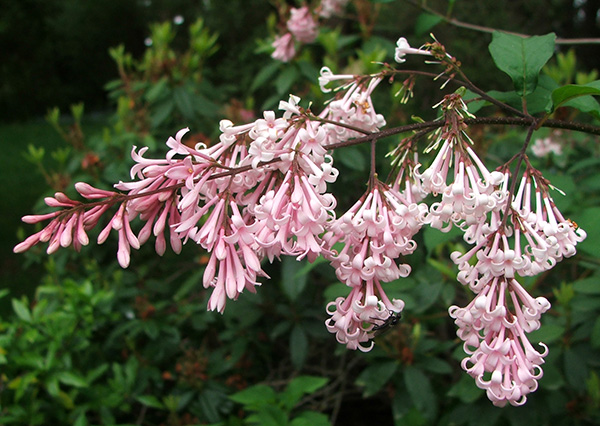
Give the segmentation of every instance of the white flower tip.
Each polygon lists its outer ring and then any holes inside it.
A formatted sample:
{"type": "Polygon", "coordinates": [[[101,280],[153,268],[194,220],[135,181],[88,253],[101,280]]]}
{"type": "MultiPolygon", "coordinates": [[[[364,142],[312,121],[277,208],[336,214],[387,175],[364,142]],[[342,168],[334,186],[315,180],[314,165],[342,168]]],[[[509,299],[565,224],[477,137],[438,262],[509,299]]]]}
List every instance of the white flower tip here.
{"type": "Polygon", "coordinates": [[[377,306],[378,304],[378,300],[377,296],[373,295],[369,295],[371,296],[367,296],[365,302],[366,302],[366,306],[377,306]]]}
{"type": "Polygon", "coordinates": [[[179,143],[180,142],[182,138],[186,133],[190,131],[191,130],[187,127],[178,131],[176,135],[176,139],[179,143]]]}
{"type": "Polygon", "coordinates": [[[219,128],[221,132],[223,132],[228,128],[233,127],[233,122],[229,120],[225,119],[222,119],[219,123],[219,128]]]}
{"type": "Polygon", "coordinates": [[[392,303],[396,309],[395,312],[401,312],[403,311],[405,306],[405,302],[401,299],[392,299],[392,303]]]}

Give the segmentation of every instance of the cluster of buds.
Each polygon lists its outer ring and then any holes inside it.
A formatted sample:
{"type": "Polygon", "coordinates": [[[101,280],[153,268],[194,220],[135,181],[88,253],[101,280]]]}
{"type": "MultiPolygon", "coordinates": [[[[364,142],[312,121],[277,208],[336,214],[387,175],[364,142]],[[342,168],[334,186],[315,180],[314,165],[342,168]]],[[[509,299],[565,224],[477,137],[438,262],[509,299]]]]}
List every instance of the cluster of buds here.
{"type": "MultiPolygon", "coordinates": [[[[207,308],[223,313],[228,300],[235,300],[244,291],[255,292],[261,277],[267,277],[262,265],[286,255],[312,262],[321,255],[331,263],[339,280],[349,287],[349,295],[328,303],[326,327],[345,347],[367,351],[373,348],[376,332],[398,321],[405,303],[387,296],[382,285],[410,275],[411,269],[404,258],[416,250],[414,235],[427,225],[447,233],[453,226],[464,232],[464,241],[473,246],[464,253],[456,252],[450,256],[459,269],[458,280],[476,295],[464,309],[453,305],[449,310],[468,355],[461,364],[496,405],[521,405],[536,387],[547,350],[536,352],[525,334],[540,328],[540,316],[551,307],[544,297],[533,298],[517,280],[518,276],[534,275],[552,268],[559,260],[575,255],[575,246],[585,238],[585,232],[561,215],[550,195],[551,184],[523,157],[527,166],[518,186],[512,180],[508,165],[491,172],[477,155],[467,134],[466,120],[471,117],[459,91],[446,97],[436,106],[442,110],[426,152],[438,151],[427,168],[420,163],[415,147],[418,133],[403,140],[391,154],[394,171],[388,183],[379,180],[375,167],[375,136],[386,123],[382,115],[376,112],[371,95],[389,71],[389,65],[383,73],[368,76],[338,75],[324,67],[318,81],[324,93],[334,93],[318,116],[300,106],[296,95],[279,103],[280,117],[273,111],[265,111],[262,118],[241,126],[222,119],[219,140],[211,145],[185,143],[186,128],[167,140],[169,150],[163,159],[144,158],[147,148],[132,149],[131,181],[114,185],[120,192],[97,189],[80,182],[74,187],[89,203],[75,202],[62,193],[45,199],[48,206],[62,209],[52,213],[23,217],[26,223],[50,222],[40,231],[16,246],[14,252],[22,252],[41,242],[48,242],[48,254],[71,245],[77,250],[90,242],[87,234],[113,206],[117,210],[98,236],[98,243],[103,243],[113,229],[118,233],[118,261],[123,268],[129,266],[131,253],[154,236],[156,253],[164,254],[168,242],[177,254],[190,239],[210,254],[203,276],[203,286],[212,291],[207,308]],[[372,144],[371,171],[366,191],[348,211],[336,217],[336,199],[327,189],[338,177],[330,150],[362,136],[372,144]],[[136,217],[144,224],[136,235],[130,224],[136,217]]],[[[402,64],[407,53],[435,57],[453,72],[455,62],[436,42],[421,49],[411,48],[404,38],[399,40],[395,59],[402,64]]],[[[313,34],[294,23],[287,25],[297,38],[307,39],[313,34]]],[[[307,19],[303,12],[294,12],[294,20],[307,19]]]]}

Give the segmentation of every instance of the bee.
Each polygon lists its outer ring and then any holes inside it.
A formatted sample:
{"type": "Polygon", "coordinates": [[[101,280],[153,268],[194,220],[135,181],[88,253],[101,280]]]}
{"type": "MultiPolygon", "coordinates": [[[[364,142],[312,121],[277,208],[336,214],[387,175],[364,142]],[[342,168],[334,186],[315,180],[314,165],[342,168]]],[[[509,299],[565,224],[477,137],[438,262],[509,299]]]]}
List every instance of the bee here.
{"type": "Polygon", "coordinates": [[[570,219],[567,219],[567,222],[573,227],[575,231],[579,229],[579,228],[578,224],[574,221],[570,219]]]}
{"type": "Polygon", "coordinates": [[[390,315],[381,324],[377,324],[370,330],[374,332],[374,337],[378,336],[388,331],[392,327],[396,326],[399,322],[401,318],[401,313],[397,312],[389,311],[390,315]]]}

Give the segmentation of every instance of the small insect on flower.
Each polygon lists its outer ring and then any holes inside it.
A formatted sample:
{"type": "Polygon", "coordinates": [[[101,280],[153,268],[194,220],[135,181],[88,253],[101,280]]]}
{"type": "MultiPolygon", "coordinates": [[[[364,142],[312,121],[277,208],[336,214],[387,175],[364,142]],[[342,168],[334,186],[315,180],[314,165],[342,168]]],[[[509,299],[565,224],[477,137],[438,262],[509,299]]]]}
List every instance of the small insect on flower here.
{"type": "Polygon", "coordinates": [[[576,232],[579,228],[578,224],[574,221],[570,219],[567,219],[567,222],[573,227],[576,232]]]}
{"type": "Polygon", "coordinates": [[[373,337],[378,336],[388,331],[392,327],[396,326],[399,322],[401,318],[401,312],[396,312],[390,311],[389,317],[380,324],[377,324],[370,330],[374,332],[373,337]]]}

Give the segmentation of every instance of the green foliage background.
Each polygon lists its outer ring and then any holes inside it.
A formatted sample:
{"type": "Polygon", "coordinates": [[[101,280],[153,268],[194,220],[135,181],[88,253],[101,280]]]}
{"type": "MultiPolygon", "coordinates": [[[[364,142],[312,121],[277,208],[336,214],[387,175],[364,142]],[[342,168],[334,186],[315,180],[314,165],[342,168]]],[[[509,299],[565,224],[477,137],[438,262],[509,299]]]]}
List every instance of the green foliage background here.
{"type": "MultiPolygon", "coordinates": [[[[599,147],[597,138],[581,133],[563,132],[564,154],[531,160],[566,196],[554,196],[560,209],[589,233],[575,258],[565,260],[549,273],[523,280],[532,293],[548,297],[554,306],[530,340],[546,342],[550,348],[539,390],[531,395],[525,407],[494,408],[459,366],[464,355],[446,308],[452,304],[465,305],[472,295],[455,281],[456,270],[447,255],[464,244],[456,233],[444,234],[425,228],[418,237],[419,250],[407,260],[414,269],[410,277],[385,285],[389,295],[406,301],[402,323],[378,339],[374,350],[366,354],[349,352],[324,330],[325,304],[347,291],[324,261],[308,264],[287,258],[266,268],[271,277],[255,295],[247,294],[228,304],[224,316],[206,311],[207,294],[200,283],[207,255],[188,245],[182,254],[158,258],[149,245],[134,254],[130,268],[122,271],[115,260],[116,240],[84,248],[80,254],[66,249],[48,258],[41,246],[22,256],[4,255],[0,309],[0,424],[283,425],[330,424],[358,425],[377,422],[396,425],[597,424],[600,405],[600,297],[598,243],[600,236],[599,147]]],[[[43,211],[42,197],[59,190],[72,194],[72,183],[82,180],[103,188],[128,178],[131,145],[150,146],[154,156],[164,152],[164,139],[189,125],[195,138],[209,140],[218,134],[218,120],[226,117],[239,124],[246,109],[257,115],[293,92],[318,104],[326,99],[315,82],[322,64],[341,72],[366,73],[377,69],[373,61],[392,61],[395,39],[405,35],[414,46],[429,40],[429,30],[463,63],[466,74],[478,85],[508,103],[515,95],[510,77],[497,69],[487,47],[493,37],[450,25],[404,1],[359,1],[352,4],[348,17],[328,22],[314,45],[305,46],[293,63],[283,64],[270,60],[267,38],[277,33],[275,9],[267,1],[189,2],[30,2],[7,2],[0,23],[0,45],[5,46],[20,25],[32,29],[10,43],[29,52],[27,67],[22,56],[12,56],[1,66],[3,119],[28,117],[57,104],[62,108],[49,111],[46,120],[0,126],[0,138],[5,149],[2,242],[6,252],[32,229],[17,228],[16,219],[32,210],[43,211]],[[171,23],[176,14],[185,17],[184,26],[171,23]],[[152,38],[152,46],[143,48],[145,37],[152,38]]],[[[516,2],[509,7],[498,2],[431,2],[427,5],[460,20],[530,34],[558,33],[561,37],[596,36],[599,28],[590,24],[592,1],[575,8],[571,2],[516,2]]],[[[571,92],[555,93],[555,106],[575,93],[593,95],[599,87],[582,86],[596,79],[597,55],[588,55],[590,47],[578,48],[554,58],[540,74],[536,96],[549,96],[559,85],[579,83],[571,92]]],[[[391,126],[407,122],[414,113],[428,119],[436,114],[430,107],[440,99],[439,83],[418,82],[413,103],[402,106],[382,86],[374,101],[391,126]]],[[[345,207],[363,193],[369,167],[366,147],[357,146],[335,152],[341,179],[331,188],[345,207]]],[[[524,141],[524,129],[482,127],[471,131],[477,147],[491,167],[508,160],[524,141]]],[[[554,115],[597,124],[597,103],[558,109],[554,115]]],[[[380,155],[399,140],[380,141],[380,155]]],[[[551,131],[542,128],[534,137],[547,137],[551,131]]]]}

